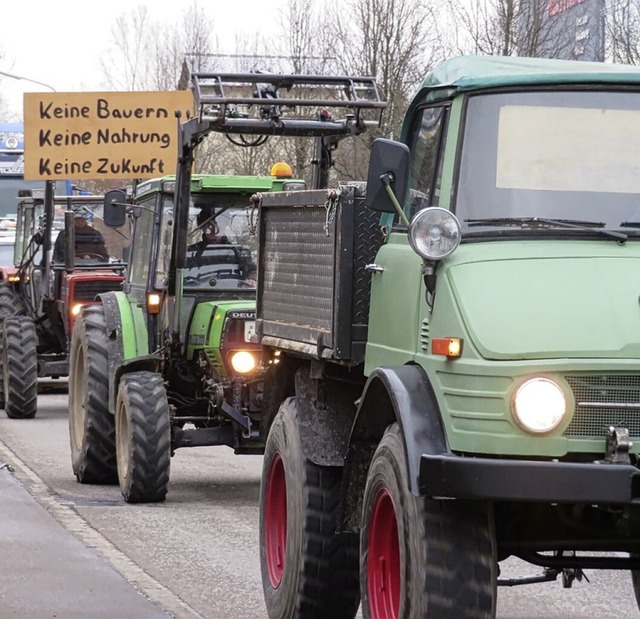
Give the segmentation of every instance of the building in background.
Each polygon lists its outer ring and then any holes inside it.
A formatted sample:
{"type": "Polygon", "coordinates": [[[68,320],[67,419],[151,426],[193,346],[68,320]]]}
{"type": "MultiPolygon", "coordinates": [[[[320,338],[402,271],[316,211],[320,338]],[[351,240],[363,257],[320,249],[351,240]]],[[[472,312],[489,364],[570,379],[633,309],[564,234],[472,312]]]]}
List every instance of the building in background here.
{"type": "Polygon", "coordinates": [[[523,0],[521,5],[520,22],[518,28],[519,55],[589,61],[604,61],[605,53],[605,0],[523,0]]]}

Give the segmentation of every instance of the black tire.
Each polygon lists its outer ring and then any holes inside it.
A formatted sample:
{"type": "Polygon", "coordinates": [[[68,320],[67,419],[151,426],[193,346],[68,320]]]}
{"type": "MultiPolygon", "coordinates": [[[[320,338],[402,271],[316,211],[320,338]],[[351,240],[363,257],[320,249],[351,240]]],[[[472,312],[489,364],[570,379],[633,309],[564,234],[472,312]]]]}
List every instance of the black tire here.
{"type": "MultiPolygon", "coordinates": [[[[20,300],[9,284],[2,282],[0,285],[0,321],[8,317],[16,316],[25,314],[24,308],[20,300]]],[[[6,404],[4,392],[4,381],[0,381],[0,408],[4,409],[6,404]]],[[[2,373],[2,343],[0,337],[0,378],[2,373]]]]}
{"type": "Polygon", "coordinates": [[[297,398],[288,398],[279,409],[268,435],[263,462],[260,504],[260,555],[263,589],[269,619],[352,619],[356,615],[359,604],[358,563],[358,539],[356,534],[335,534],[341,491],[342,467],[323,467],[310,462],[303,454],[299,432],[297,398]]]}
{"type": "Polygon", "coordinates": [[[485,504],[457,501],[437,501],[414,496],[409,489],[404,442],[398,423],[389,427],[375,452],[368,473],[363,502],[360,550],[360,575],[363,615],[365,619],[424,619],[431,616],[440,619],[487,619],[495,617],[496,605],[497,566],[495,534],[490,508],[485,504]]]}
{"type": "Polygon", "coordinates": [[[25,314],[24,306],[9,284],[5,283],[0,283],[0,320],[9,317],[21,315],[25,314]]]}
{"type": "Polygon", "coordinates": [[[109,409],[109,379],[107,339],[104,308],[100,305],[86,307],[74,326],[70,347],[69,364],[69,429],[72,465],[74,474],[80,483],[104,484],[114,484],[118,482],[116,459],[115,434],[115,420],[109,409]]]}
{"type": "Polygon", "coordinates": [[[123,375],[119,386],[116,407],[116,445],[118,473],[121,491],[124,498],[128,503],[144,503],[165,501],[170,474],[171,440],[169,406],[162,376],[146,370],[123,375]]]}
{"type": "Polygon", "coordinates": [[[34,322],[31,318],[24,316],[6,317],[3,322],[2,335],[2,365],[3,391],[5,399],[5,411],[8,418],[15,419],[31,419],[35,417],[37,412],[38,373],[37,362],[37,336],[34,322]]]}

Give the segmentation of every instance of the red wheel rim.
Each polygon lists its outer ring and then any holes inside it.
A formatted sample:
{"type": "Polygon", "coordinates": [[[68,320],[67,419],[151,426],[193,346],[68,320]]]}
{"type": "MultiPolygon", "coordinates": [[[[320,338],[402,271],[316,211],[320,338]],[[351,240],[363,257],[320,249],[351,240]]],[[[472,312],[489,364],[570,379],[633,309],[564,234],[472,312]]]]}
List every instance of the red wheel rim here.
{"type": "Polygon", "coordinates": [[[282,579],[285,562],[287,522],[286,483],[283,460],[279,453],[276,453],[271,462],[267,482],[264,517],[264,546],[268,575],[272,587],[277,589],[282,579]]]}
{"type": "Polygon", "coordinates": [[[372,509],[368,539],[367,582],[370,610],[372,619],[397,619],[399,615],[400,587],[401,580],[400,567],[400,553],[396,515],[391,494],[385,489],[380,489],[376,497],[372,509]]]}

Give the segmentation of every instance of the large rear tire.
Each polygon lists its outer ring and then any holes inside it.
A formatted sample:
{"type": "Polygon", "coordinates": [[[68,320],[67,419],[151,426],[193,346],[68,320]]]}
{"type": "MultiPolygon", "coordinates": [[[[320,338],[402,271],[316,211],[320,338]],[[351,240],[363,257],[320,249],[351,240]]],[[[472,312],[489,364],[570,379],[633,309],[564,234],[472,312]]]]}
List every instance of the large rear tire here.
{"type": "Polygon", "coordinates": [[[72,465],[74,474],[80,483],[104,484],[114,484],[118,481],[116,461],[115,432],[114,415],[109,412],[109,379],[107,339],[104,308],[100,305],[86,307],[74,326],[70,347],[69,370],[69,429],[72,465]]]}
{"type": "MultiPolygon", "coordinates": [[[[9,317],[26,314],[24,308],[20,300],[8,283],[0,283],[0,320],[9,317]]],[[[4,381],[0,381],[0,408],[4,409],[6,405],[4,391],[4,381]]],[[[0,337],[0,377],[2,373],[2,365],[1,361],[2,355],[2,342],[0,337]]]]}
{"type": "Polygon", "coordinates": [[[165,500],[170,476],[171,441],[169,406],[162,376],[146,370],[123,375],[119,386],[116,407],[116,445],[118,473],[121,491],[126,502],[133,503],[161,502],[165,500]]]}
{"type": "Polygon", "coordinates": [[[409,489],[405,449],[401,431],[397,423],[389,427],[377,448],[369,469],[364,493],[360,548],[360,576],[363,613],[364,619],[425,619],[432,616],[441,619],[491,619],[495,617],[496,605],[497,564],[495,535],[490,508],[484,504],[461,501],[437,501],[414,496],[409,489]]]}
{"type": "Polygon", "coordinates": [[[318,466],[307,459],[303,454],[298,424],[298,407],[296,398],[289,398],[282,405],[274,420],[267,439],[263,464],[260,504],[260,556],[263,587],[268,616],[273,619],[352,619],[356,614],[359,603],[357,534],[335,534],[340,498],[342,468],[318,466]]]}
{"type": "Polygon", "coordinates": [[[14,316],[4,318],[2,332],[2,379],[5,402],[5,410],[7,417],[14,419],[31,419],[35,417],[37,412],[37,381],[38,377],[37,360],[37,335],[34,320],[25,316],[14,316]]]}
{"type": "Polygon", "coordinates": [[[24,306],[9,284],[5,283],[0,283],[0,319],[14,316],[23,315],[25,314],[24,306]]]}

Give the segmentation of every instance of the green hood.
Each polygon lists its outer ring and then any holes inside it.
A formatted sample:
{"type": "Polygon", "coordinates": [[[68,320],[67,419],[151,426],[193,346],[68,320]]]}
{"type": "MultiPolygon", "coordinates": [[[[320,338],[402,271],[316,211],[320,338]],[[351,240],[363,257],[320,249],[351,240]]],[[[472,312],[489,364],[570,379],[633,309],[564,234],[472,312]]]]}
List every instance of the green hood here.
{"type": "Polygon", "coordinates": [[[548,358],[640,358],[640,242],[631,241],[619,246],[615,241],[601,240],[596,242],[536,241],[496,242],[464,245],[444,264],[439,276],[445,276],[451,287],[453,297],[472,343],[483,358],[508,360],[548,358]]]}

